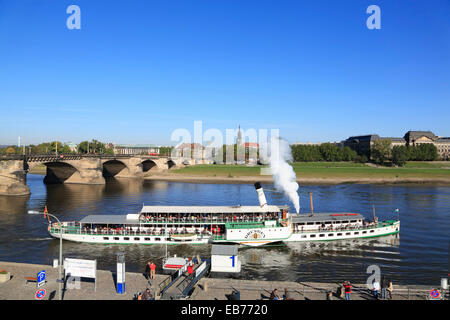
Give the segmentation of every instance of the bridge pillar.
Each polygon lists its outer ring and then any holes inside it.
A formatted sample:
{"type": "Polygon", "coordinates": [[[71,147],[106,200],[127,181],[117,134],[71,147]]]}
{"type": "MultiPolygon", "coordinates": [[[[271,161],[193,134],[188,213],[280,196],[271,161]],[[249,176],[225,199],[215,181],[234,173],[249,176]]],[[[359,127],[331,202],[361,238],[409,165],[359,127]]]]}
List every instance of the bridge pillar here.
{"type": "Polygon", "coordinates": [[[3,161],[0,161],[0,195],[26,195],[30,194],[30,190],[26,183],[26,172],[23,167],[23,160],[7,160],[3,161]]]}
{"type": "Polygon", "coordinates": [[[142,161],[139,157],[134,157],[126,159],[120,160],[127,166],[114,176],[114,177],[119,178],[142,178],[144,174],[143,172],[143,168],[142,161]]]}
{"type": "Polygon", "coordinates": [[[76,170],[68,179],[63,182],[67,184],[69,183],[78,184],[105,184],[105,180],[102,173],[102,166],[100,158],[84,158],[80,160],[70,160],[65,162],[70,164],[76,168],[76,170]]]}

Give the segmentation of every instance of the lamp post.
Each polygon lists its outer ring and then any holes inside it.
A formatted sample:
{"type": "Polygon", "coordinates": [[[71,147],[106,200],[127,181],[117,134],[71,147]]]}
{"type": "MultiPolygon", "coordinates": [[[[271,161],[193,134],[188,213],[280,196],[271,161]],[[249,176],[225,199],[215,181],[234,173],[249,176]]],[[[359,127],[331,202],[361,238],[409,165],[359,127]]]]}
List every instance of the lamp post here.
{"type": "MultiPolygon", "coordinates": [[[[62,300],[62,285],[63,281],[62,276],[62,225],[59,219],[55,216],[51,214],[47,213],[46,214],[54,218],[58,221],[59,225],[60,233],[60,242],[59,255],[59,259],[58,286],[58,296],[59,300],[62,300]]],[[[30,210],[29,209],[28,214],[45,214],[37,211],[30,210]]]]}

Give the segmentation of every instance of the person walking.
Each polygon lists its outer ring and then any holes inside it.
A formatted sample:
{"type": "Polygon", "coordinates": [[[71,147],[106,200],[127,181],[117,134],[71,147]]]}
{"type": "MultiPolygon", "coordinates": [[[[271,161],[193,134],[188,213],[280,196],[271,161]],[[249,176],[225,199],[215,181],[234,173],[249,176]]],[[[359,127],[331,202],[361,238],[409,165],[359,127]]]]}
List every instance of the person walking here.
{"type": "Polygon", "coordinates": [[[346,281],[343,283],[345,295],[345,300],[351,300],[351,283],[348,281],[346,281]]]}
{"type": "Polygon", "coordinates": [[[147,280],[149,280],[150,274],[150,263],[149,261],[146,265],[145,269],[144,276],[146,279],[147,280]]]}

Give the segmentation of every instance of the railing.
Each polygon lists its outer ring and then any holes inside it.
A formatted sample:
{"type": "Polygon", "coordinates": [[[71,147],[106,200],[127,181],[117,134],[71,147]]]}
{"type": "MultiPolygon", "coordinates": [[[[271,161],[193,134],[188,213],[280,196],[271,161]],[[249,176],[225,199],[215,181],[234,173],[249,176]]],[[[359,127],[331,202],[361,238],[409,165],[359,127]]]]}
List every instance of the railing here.
{"type": "Polygon", "coordinates": [[[305,231],[297,230],[293,230],[293,233],[307,234],[307,233],[328,232],[349,231],[368,230],[375,229],[383,227],[390,226],[394,225],[397,221],[398,220],[388,220],[383,222],[379,222],[375,225],[369,226],[347,227],[340,227],[331,229],[327,228],[328,229],[321,228],[313,230],[303,230],[305,231]]]}
{"type": "MultiPolygon", "coordinates": [[[[157,236],[161,237],[174,235],[179,234],[194,234],[193,232],[177,233],[165,233],[155,232],[133,231],[124,231],[126,230],[119,231],[109,230],[104,232],[100,231],[89,230],[89,231],[82,230],[78,229],[80,228],[63,226],[62,234],[75,234],[84,235],[107,236],[157,236]]],[[[202,239],[205,237],[209,238],[211,234],[209,233],[198,233],[197,231],[196,235],[202,239]]],[[[51,227],[49,231],[52,233],[59,234],[60,232],[58,227],[51,227]]]]}
{"type": "Polygon", "coordinates": [[[190,219],[188,218],[184,219],[174,218],[170,219],[164,218],[159,218],[147,220],[139,220],[142,225],[158,223],[165,224],[203,224],[207,223],[212,224],[237,224],[237,225],[245,223],[261,223],[264,227],[263,223],[266,221],[275,221],[279,218],[266,218],[265,220],[261,219],[260,220],[256,219],[244,218],[238,218],[237,220],[229,219],[220,219],[216,218],[204,218],[198,219],[200,218],[190,219]]]}
{"type": "Polygon", "coordinates": [[[76,154],[78,153],[64,154],[48,153],[46,154],[24,154],[0,155],[0,160],[25,160],[29,161],[34,159],[51,158],[65,159],[74,158],[79,158],[77,159],[86,158],[105,158],[109,159],[122,158],[141,157],[148,158],[170,158],[167,156],[145,155],[133,154],[76,154]]]}

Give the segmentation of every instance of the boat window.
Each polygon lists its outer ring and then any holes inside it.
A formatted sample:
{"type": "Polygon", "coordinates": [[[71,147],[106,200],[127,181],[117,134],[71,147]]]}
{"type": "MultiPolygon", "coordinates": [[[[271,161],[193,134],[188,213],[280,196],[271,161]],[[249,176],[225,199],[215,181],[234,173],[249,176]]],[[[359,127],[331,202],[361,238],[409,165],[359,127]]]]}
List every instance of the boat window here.
{"type": "Polygon", "coordinates": [[[320,234],[319,237],[324,237],[326,235],[324,234],[320,234]]]}
{"type": "Polygon", "coordinates": [[[141,239],[139,237],[135,237],[134,240],[139,241],[141,239]]]}
{"type": "Polygon", "coordinates": [[[155,237],[155,241],[161,241],[161,238],[157,237],[156,239],[155,237]]]}
{"type": "Polygon", "coordinates": [[[109,237],[103,237],[103,240],[109,240],[109,237]]]}
{"type": "Polygon", "coordinates": [[[354,235],[358,235],[360,233],[358,232],[354,232],[354,235]]]}
{"type": "Polygon", "coordinates": [[[370,233],[373,233],[374,231],[375,230],[370,230],[370,233]]]}
{"type": "Polygon", "coordinates": [[[307,236],[305,235],[300,236],[303,238],[307,238],[307,236]]]}
{"type": "Polygon", "coordinates": [[[305,225],[305,223],[303,221],[302,223],[298,223],[298,225],[305,225]]]}
{"type": "Polygon", "coordinates": [[[328,236],[334,236],[334,234],[333,233],[329,233],[328,236]]]}
{"type": "Polygon", "coordinates": [[[315,236],[317,235],[313,234],[309,236],[311,237],[309,238],[312,238],[317,237],[315,236]]]}
{"type": "Polygon", "coordinates": [[[307,225],[313,225],[315,223],[313,222],[307,222],[307,225]]]}
{"type": "Polygon", "coordinates": [[[150,238],[146,238],[148,237],[144,238],[145,241],[150,241],[150,238]]]}
{"type": "Polygon", "coordinates": [[[342,236],[342,233],[337,233],[337,236],[342,236]]]}
{"type": "Polygon", "coordinates": [[[318,221],[314,223],[317,225],[321,225],[323,223],[318,221]]]}
{"type": "Polygon", "coordinates": [[[356,221],[358,220],[352,220],[349,222],[354,223],[358,222],[356,221]]]}
{"type": "Polygon", "coordinates": [[[124,240],[129,240],[129,237],[124,237],[124,240]]]}
{"type": "Polygon", "coordinates": [[[114,240],[119,240],[119,237],[114,237],[114,240]]]}
{"type": "Polygon", "coordinates": [[[331,224],[331,221],[326,221],[325,224],[331,224]]]}
{"type": "Polygon", "coordinates": [[[349,232],[347,232],[346,235],[351,235],[351,233],[349,232]]]}
{"type": "Polygon", "coordinates": [[[366,231],[361,232],[364,234],[365,234],[368,232],[366,231]]]}

